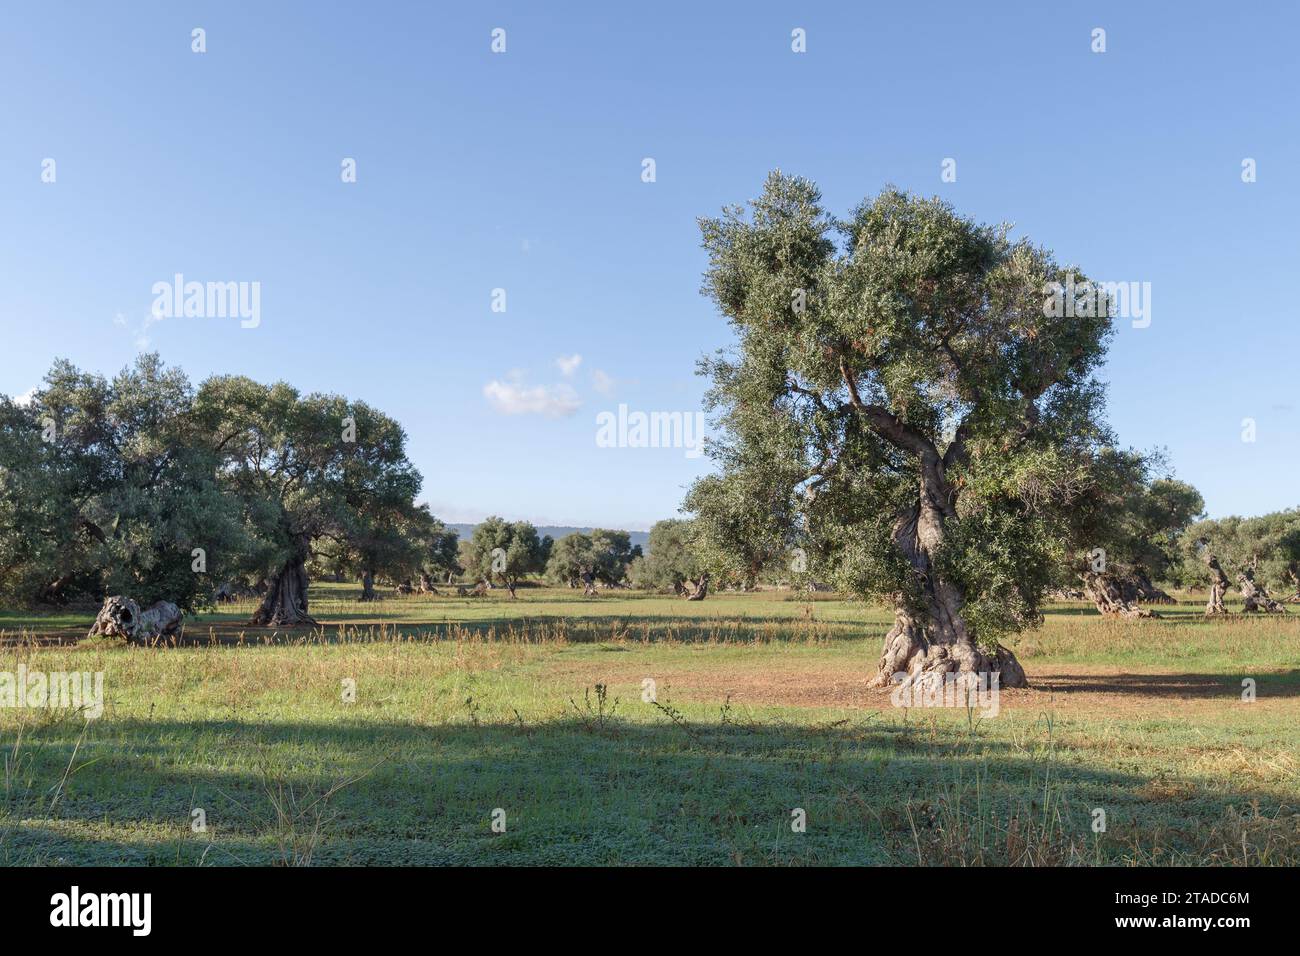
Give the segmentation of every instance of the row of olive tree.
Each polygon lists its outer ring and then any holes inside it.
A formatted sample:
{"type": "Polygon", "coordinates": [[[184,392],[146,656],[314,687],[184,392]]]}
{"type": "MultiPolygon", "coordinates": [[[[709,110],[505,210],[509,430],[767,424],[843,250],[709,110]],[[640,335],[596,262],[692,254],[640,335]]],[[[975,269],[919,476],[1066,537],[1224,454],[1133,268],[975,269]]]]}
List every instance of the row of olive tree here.
{"type": "Polygon", "coordinates": [[[1224,613],[1223,595],[1234,585],[1239,589],[1245,611],[1278,612],[1285,610],[1282,604],[1300,601],[1300,509],[1288,509],[1252,518],[1231,517],[1197,522],[1189,527],[1179,541],[1180,573],[1183,581],[1209,586],[1210,593],[1206,614],[1224,613]]]}
{"type": "MultiPolygon", "coordinates": [[[[1224,613],[1223,596],[1230,587],[1239,588],[1244,611],[1281,611],[1284,603],[1300,602],[1300,507],[1251,518],[1203,519],[1203,499],[1194,487],[1163,474],[1161,457],[1109,451],[1099,457],[1095,467],[1111,472],[1108,480],[1077,499],[1079,524],[1092,529],[1085,546],[1064,553],[1044,579],[1048,594],[1092,600],[1104,616],[1126,618],[1159,616],[1145,605],[1174,603],[1163,587],[1211,591],[1207,613],[1224,613]]],[[[649,553],[628,565],[628,583],[637,588],[681,592],[707,572],[720,586],[745,591],[760,584],[817,589],[822,576],[832,576],[831,554],[808,549],[809,539],[792,534],[788,542],[739,536],[726,525],[727,513],[717,500],[698,493],[702,487],[711,495],[717,487],[717,478],[708,478],[687,498],[699,511],[693,520],[672,519],[656,523],[650,534],[649,553]],[[732,552],[729,543],[739,537],[742,547],[732,552]]]]}
{"type": "Polygon", "coordinates": [[[0,599],[11,605],[56,604],[120,592],[145,604],[164,599],[187,609],[206,604],[215,589],[231,581],[248,581],[261,599],[250,623],[279,626],[312,623],[307,597],[308,563],[316,556],[336,571],[362,576],[371,594],[374,575],[431,575],[453,564],[456,537],[415,501],[422,479],[405,454],[405,433],[395,421],[366,404],[334,395],[302,394],[284,382],[266,386],[241,376],[214,376],[195,389],[180,370],[165,367],[157,355],[145,355],[112,379],[79,370],[64,360],[55,363],[28,403],[0,399],[0,599]]]}
{"type": "Polygon", "coordinates": [[[287,384],[264,385],[239,376],[215,376],[195,388],[179,369],[166,367],[157,355],[145,355],[111,379],[57,360],[29,401],[20,404],[0,395],[0,600],[9,606],[60,605],[122,593],[146,605],[166,599],[186,610],[205,605],[216,596],[255,595],[261,599],[250,623],[281,626],[313,623],[306,596],[309,576],[362,582],[362,600],[373,600],[380,577],[412,591],[430,591],[456,574],[514,591],[524,577],[544,574],[555,583],[620,586],[642,554],[625,532],[601,529],[567,536],[557,545],[531,524],[492,517],[479,524],[471,540],[463,541],[415,500],[422,479],[405,455],[405,433],[395,421],[364,403],[332,395],[303,395],[287,384]]]}

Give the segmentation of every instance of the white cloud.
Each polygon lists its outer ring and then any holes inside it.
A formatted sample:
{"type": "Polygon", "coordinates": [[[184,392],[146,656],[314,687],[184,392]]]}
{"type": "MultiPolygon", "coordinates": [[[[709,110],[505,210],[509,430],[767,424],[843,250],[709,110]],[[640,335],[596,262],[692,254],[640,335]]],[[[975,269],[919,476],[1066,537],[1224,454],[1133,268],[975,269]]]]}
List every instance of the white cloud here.
{"type": "Polygon", "coordinates": [[[130,330],[128,320],[120,311],[114,314],[113,323],[117,327],[125,329],[132,335],[135,347],[142,351],[147,350],[150,346],[152,341],[148,331],[153,325],[163,321],[163,317],[152,314],[152,312],[145,314],[137,328],[130,330]]]}
{"type": "Polygon", "coordinates": [[[14,404],[21,406],[29,406],[33,401],[35,394],[38,390],[38,386],[34,386],[25,392],[13,397],[14,404]]]}
{"type": "Polygon", "coordinates": [[[554,418],[564,417],[574,414],[581,404],[577,394],[571,386],[562,383],[550,386],[539,385],[530,387],[518,382],[505,382],[494,380],[484,386],[483,393],[494,409],[503,414],[539,414],[554,418]]]}
{"type": "Polygon", "coordinates": [[[556,365],[564,376],[568,377],[572,376],[582,362],[582,356],[576,353],[571,356],[561,356],[554,361],[556,365]]]}
{"type": "Polygon", "coordinates": [[[597,369],[592,372],[592,384],[595,389],[602,394],[607,395],[612,394],[615,384],[615,380],[602,370],[597,369]]]}

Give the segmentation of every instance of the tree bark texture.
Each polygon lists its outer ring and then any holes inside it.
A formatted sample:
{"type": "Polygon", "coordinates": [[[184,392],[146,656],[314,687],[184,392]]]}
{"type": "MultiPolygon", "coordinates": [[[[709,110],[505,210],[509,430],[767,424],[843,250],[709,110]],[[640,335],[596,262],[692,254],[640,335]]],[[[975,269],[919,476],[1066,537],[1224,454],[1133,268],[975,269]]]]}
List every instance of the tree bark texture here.
{"type": "Polygon", "coordinates": [[[1205,611],[1207,616],[1227,613],[1222,599],[1226,593],[1230,583],[1216,556],[1207,550],[1203,554],[1202,559],[1211,572],[1212,578],[1209,597],[1205,611]]]}
{"type": "Polygon", "coordinates": [[[944,523],[955,518],[954,497],[944,478],[942,462],[934,451],[924,450],[921,454],[920,501],[898,519],[894,529],[894,541],[911,565],[920,591],[921,608],[913,608],[900,595],[895,608],[895,624],[885,636],[881,659],[869,686],[881,687],[896,681],[911,681],[924,674],[965,673],[999,674],[999,687],[1028,687],[1023,668],[1010,650],[999,645],[992,655],[979,647],[968,631],[961,614],[965,598],[958,585],[941,577],[934,565],[934,557],[944,540],[944,523]]]}
{"type": "Polygon", "coordinates": [[[310,550],[308,540],[300,538],[293,553],[281,569],[270,578],[262,601],[248,624],[259,626],[286,627],[318,624],[308,613],[308,580],[306,565],[310,550]]]}
{"type": "Polygon", "coordinates": [[[1238,577],[1238,582],[1244,601],[1244,612],[1275,613],[1287,613],[1283,604],[1272,598],[1264,587],[1254,581],[1252,569],[1244,569],[1238,577]]]}
{"type": "Polygon", "coordinates": [[[1140,583],[1132,576],[1107,572],[1086,571],[1081,576],[1085,592],[1104,617],[1125,619],[1158,618],[1160,614],[1137,605],[1141,591],[1140,583]]]}
{"type": "Polygon", "coordinates": [[[686,581],[683,586],[682,595],[687,601],[702,601],[707,597],[709,581],[710,577],[708,572],[704,572],[696,582],[686,581]]]}

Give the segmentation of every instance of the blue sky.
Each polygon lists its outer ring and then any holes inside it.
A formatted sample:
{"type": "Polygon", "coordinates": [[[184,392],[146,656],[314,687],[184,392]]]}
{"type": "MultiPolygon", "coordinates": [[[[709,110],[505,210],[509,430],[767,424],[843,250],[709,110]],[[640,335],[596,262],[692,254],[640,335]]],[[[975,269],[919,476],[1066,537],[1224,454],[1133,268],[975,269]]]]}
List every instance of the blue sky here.
{"type": "Polygon", "coordinates": [[[694,361],[728,341],[728,328],[698,292],[704,262],[695,219],[755,195],[774,167],[817,180],[830,210],[840,214],[887,183],[946,198],[979,220],[1006,221],[1100,279],[1151,282],[1151,326],[1121,324],[1107,369],[1111,420],[1125,446],[1166,447],[1177,474],[1201,488],[1212,516],[1300,505],[1300,402],[1296,390],[1300,138],[1295,115],[1300,63],[1293,50],[1300,16],[1290,4],[973,3],[841,4],[205,4],[84,2],[10,6],[0,38],[0,391],[18,395],[36,385],[54,357],[112,374],[146,346],[199,379],[225,371],[363,398],[402,421],[434,511],[451,521],[498,513],[545,522],[642,528],[677,511],[685,487],[709,465],[678,450],[597,448],[595,415],[618,408],[696,411],[704,388],[694,361]],[[220,318],[149,320],[153,284],[181,272],[190,280],[261,282],[261,325],[220,318]],[[343,158],[356,158],[357,183],[340,182],[343,158]],[[941,161],[957,160],[957,182],[940,182],[941,161]],[[206,30],[207,53],[191,52],[192,28],[206,30]],[[806,29],[807,53],[791,52],[792,29],[806,29]],[[1106,53],[1090,51],[1093,28],[1106,29],[1106,53]],[[506,29],[506,53],[489,51],[495,27],[506,29]],[[1258,182],[1241,182],[1245,157],[1256,159],[1258,182]],[[56,183],[41,183],[43,159],[56,160],[56,183]],[[492,289],[506,289],[506,312],[492,312],[492,289]],[[641,181],[643,158],[656,160],[656,182],[641,181]],[[1244,418],[1255,420],[1256,441],[1242,442],[1244,418]]]}

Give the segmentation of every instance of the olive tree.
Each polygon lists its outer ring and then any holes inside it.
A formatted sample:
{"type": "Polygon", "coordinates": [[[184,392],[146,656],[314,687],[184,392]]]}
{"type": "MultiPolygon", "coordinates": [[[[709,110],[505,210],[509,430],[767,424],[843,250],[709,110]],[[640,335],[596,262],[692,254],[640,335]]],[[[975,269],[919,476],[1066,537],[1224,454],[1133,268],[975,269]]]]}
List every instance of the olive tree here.
{"type": "Polygon", "coordinates": [[[67,361],[56,361],[28,405],[0,402],[0,591],[17,603],[64,603],[78,597],[99,601],[108,593],[127,595],[143,605],[166,599],[185,610],[205,603],[220,570],[235,565],[247,545],[236,506],[221,493],[216,458],[193,408],[194,392],[186,376],[150,353],[110,379],[80,370],[67,361]]]}
{"type": "Polygon", "coordinates": [[[372,509],[370,513],[358,516],[348,536],[347,549],[352,556],[351,564],[359,575],[362,583],[361,602],[376,601],[375,581],[377,577],[385,577],[392,581],[405,581],[419,571],[424,556],[419,542],[412,533],[412,523],[417,520],[413,503],[409,501],[397,501],[389,507],[372,509]]]}
{"type": "Polygon", "coordinates": [[[530,574],[543,573],[554,542],[548,535],[540,539],[535,525],[525,521],[510,522],[492,515],[476,526],[468,547],[462,555],[462,563],[475,579],[489,582],[500,581],[507,589],[512,599],[516,597],[516,589],[521,579],[530,574]]]}
{"type": "Polygon", "coordinates": [[[1026,684],[1020,663],[998,638],[1035,624],[1053,569],[1076,542],[1069,514],[1072,501],[1088,488],[1094,454],[1113,442],[1102,420],[1103,388],[1094,377],[1111,331],[1110,302],[1081,276],[1026,240],[1011,240],[1008,227],[979,225],[942,202],[887,189],[839,222],[826,213],[813,183],[776,172],[748,209],[736,206],[700,223],[709,262],[704,288],[736,333],[735,348],[701,362],[720,436],[710,449],[722,482],[750,490],[728,499],[729,508],[750,500],[753,521],[735,525],[745,536],[756,523],[772,536],[804,542],[816,570],[847,592],[889,600],[895,612],[873,683],[884,684],[900,673],[997,672],[1004,687],[1026,684]]]}
{"type": "Polygon", "coordinates": [[[195,410],[221,462],[220,478],[228,494],[241,503],[245,519],[257,541],[248,558],[265,572],[268,587],[249,624],[272,626],[312,625],[307,596],[307,563],[317,540],[328,539],[344,552],[358,552],[376,544],[375,532],[385,519],[408,512],[422,479],[405,454],[405,433],[394,420],[362,402],[352,402],[338,395],[302,394],[287,384],[263,385],[241,376],[218,376],[204,381],[195,398],[195,410]]]}
{"type": "Polygon", "coordinates": [[[1080,536],[1088,545],[1068,563],[1068,572],[1082,582],[1084,592],[1104,616],[1125,619],[1159,616],[1141,605],[1173,603],[1173,599],[1154,582],[1181,578],[1180,539],[1190,525],[1203,514],[1204,502],[1199,492],[1191,485],[1166,476],[1151,477],[1164,467],[1163,455],[1108,450],[1095,458],[1094,474],[1098,479],[1076,505],[1073,513],[1080,536]]]}
{"type": "Polygon", "coordinates": [[[693,585],[702,576],[703,566],[694,549],[691,521],[681,519],[665,519],[655,523],[650,530],[644,555],[633,560],[629,567],[629,579],[634,587],[655,590],[671,590],[681,593],[689,581],[693,585]]]}
{"type": "Polygon", "coordinates": [[[447,527],[445,523],[430,513],[427,505],[421,505],[409,519],[405,529],[408,539],[414,543],[418,558],[416,572],[419,582],[419,589],[423,592],[434,591],[434,579],[450,580],[451,576],[460,570],[458,555],[459,536],[457,531],[447,527]]]}
{"type": "Polygon", "coordinates": [[[1285,607],[1270,592],[1275,590],[1291,599],[1297,593],[1300,569],[1300,509],[1289,509],[1251,518],[1231,517],[1201,521],[1191,526],[1181,538],[1181,557],[1187,577],[1210,584],[1210,596],[1206,609],[1207,614],[1225,613],[1223,598],[1234,582],[1241,593],[1244,611],[1281,612],[1285,607]]]}
{"type": "Polygon", "coordinates": [[[684,504],[684,509],[696,515],[689,528],[691,549],[703,567],[723,583],[731,583],[743,590],[753,589],[764,571],[791,555],[797,545],[790,529],[771,522],[768,516],[781,511],[783,490],[771,486],[766,475],[739,468],[726,477],[706,476],[692,486],[684,504]]]}
{"type": "Polygon", "coordinates": [[[552,582],[574,588],[582,582],[584,575],[589,575],[595,563],[591,536],[582,532],[574,532],[559,538],[555,543],[546,566],[546,576],[552,582]]]}
{"type": "Polygon", "coordinates": [[[576,532],[564,536],[554,543],[546,564],[546,576],[554,582],[572,587],[582,582],[590,593],[598,580],[612,587],[620,584],[626,579],[629,563],[641,555],[640,547],[631,545],[629,532],[597,528],[588,533],[576,532]]]}

